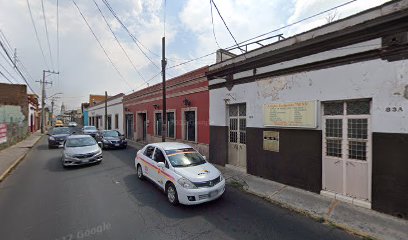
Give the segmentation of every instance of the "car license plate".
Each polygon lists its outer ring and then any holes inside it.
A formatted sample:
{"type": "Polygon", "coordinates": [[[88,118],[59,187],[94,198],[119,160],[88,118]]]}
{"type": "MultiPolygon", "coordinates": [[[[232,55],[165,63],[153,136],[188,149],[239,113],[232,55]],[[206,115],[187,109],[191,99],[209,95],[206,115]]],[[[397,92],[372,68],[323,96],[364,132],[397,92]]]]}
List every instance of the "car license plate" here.
{"type": "Polygon", "coordinates": [[[218,192],[216,189],[215,191],[213,191],[209,193],[209,197],[211,198],[216,196],[218,192]]]}
{"type": "Polygon", "coordinates": [[[121,144],[115,144],[115,146],[119,146],[121,144]]]}
{"type": "Polygon", "coordinates": [[[82,163],[88,163],[89,161],[87,158],[86,160],[82,160],[82,163]]]}

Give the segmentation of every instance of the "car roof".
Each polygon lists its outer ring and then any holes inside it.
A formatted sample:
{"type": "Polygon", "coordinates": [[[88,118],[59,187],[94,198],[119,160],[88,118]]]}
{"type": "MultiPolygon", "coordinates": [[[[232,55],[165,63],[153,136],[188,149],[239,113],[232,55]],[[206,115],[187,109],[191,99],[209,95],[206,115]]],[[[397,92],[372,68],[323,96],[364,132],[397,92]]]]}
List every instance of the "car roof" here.
{"type": "Polygon", "coordinates": [[[68,138],[70,139],[81,138],[93,138],[89,135],[70,135],[68,138]]]}
{"type": "Polygon", "coordinates": [[[192,148],[191,146],[183,143],[175,142],[161,142],[157,143],[153,143],[147,145],[161,148],[164,150],[170,150],[179,149],[188,148],[192,148]]]}

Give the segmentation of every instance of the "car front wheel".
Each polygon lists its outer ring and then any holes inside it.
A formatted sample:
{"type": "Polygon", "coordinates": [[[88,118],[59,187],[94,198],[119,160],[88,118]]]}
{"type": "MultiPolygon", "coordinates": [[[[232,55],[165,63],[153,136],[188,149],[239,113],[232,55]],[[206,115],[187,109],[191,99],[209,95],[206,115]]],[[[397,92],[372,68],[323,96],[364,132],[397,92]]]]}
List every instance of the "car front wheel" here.
{"type": "Polygon", "coordinates": [[[144,178],[142,170],[142,167],[139,165],[137,165],[137,175],[140,180],[142,180],[144,178]]]}
{"type": "Polygon", "coordinates": [[[178,200],[178,196],[177,191],[175,187],[172,183],[170,183],[167,185],[166,192],[168,200],[171,204],[176,205],[179,203],[178,200]]]}

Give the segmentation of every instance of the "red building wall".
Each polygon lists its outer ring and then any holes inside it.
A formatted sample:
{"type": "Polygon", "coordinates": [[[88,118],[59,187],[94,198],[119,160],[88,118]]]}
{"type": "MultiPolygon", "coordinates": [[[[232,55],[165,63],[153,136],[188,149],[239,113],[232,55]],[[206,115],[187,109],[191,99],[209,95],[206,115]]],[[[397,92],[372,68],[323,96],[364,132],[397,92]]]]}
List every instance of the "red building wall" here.
{"type": "MultiPolygon", "coordinates": [[[[166,81],[167,107],[167,111],[175,110],[176,133],[176,141],[183,141],[183,110],[196,109],[197,140],[196,144],[203,144],[208,146],[210,137],[209,128],[209,99],[208,82],[204,73],[208,70],[207,66],[166,81]],[[184,104],[185,99],[191,102],[190,107],[184,104]]],[[[134,120],[133,125],[135,133],[134,138],[137,139],[138,133],[137,134],[139,121],[138,117],[138,113],[143,112],[147,113],[148,126],[147,127],[148,142],[153,140],[160,141],[160,136],[154,136],[155,129],[155,112],[162,110],[162,91],[161,84],[157,84],[152,86],[131,94],[124,97],[123,101],[125,114],[134,114],[134,120]]]]}

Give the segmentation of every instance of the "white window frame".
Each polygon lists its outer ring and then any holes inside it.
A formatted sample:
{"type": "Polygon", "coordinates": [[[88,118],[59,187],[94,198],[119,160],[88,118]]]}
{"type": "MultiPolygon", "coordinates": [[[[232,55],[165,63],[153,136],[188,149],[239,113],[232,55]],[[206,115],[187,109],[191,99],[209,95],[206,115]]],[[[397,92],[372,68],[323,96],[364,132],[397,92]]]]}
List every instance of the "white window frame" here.
{"type": "MultiPolygon", "coordinates": [[[[336,157],[330,156],[331,158],[335,158],[340,159],[344,161],[350,161],[359,162],[364,161],[367,163],[368,171],[368,199],[371,203],[372,199],[372,124],[371,120],[373,108],[372,109],[373,99],[347,99],[345,100],[331,101],[327,101],[321,102],[322,130],[322,160],[326,157],[327,152],[326,150],[327,146],[326,137],[326,119],[335,119],[342,118],[342,139],[341,143],[342,149],[342,157],[336,157]],[[348,144],[349,140],[348,135],[348,119],[361,119],[363,118],[367,119],[367,139],[365,140],[366,144],[366,160],[350,159],[348,157],[348,144]],[[370,104],[369,106],[370,114],[356,115],[347,115],[347,102],[353,101],[356,100],[369,100],[370,104]],[[324,115],[324,105],[330,102],[343,102],[343,115],[324,115]]],[[[324,167],[325,161],[322,161],[322,188],[326,185],[325,180],[325,171],[324,173],[325,165],[324,167]]],[[[343,193],[346,186],[346,172],[343,168],[343,193]]]]}
{"type": "Polygon", "coordinates": [[[183,108],[181,109],[182,117],[182,140],[188,142],[197,143],[198,141],[198,126],[197,122],[198,116],[198,108],[196,107],[190,107],[188,108],[183,108]],[[186,127],[185,114],[186,111],[194,111],[195,113],[195,140],[193,141],[187,140],[186,138],[185,125],[186,127]]]}

